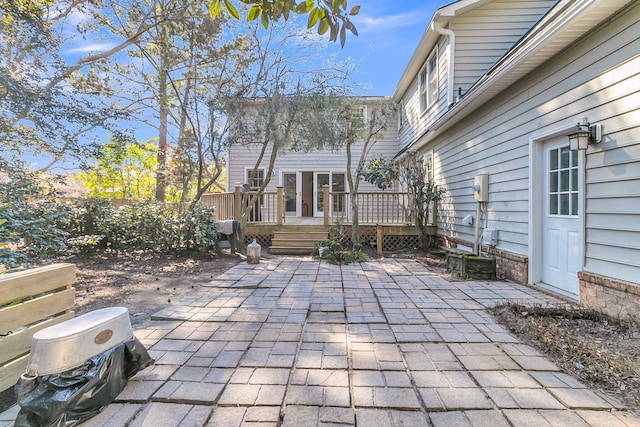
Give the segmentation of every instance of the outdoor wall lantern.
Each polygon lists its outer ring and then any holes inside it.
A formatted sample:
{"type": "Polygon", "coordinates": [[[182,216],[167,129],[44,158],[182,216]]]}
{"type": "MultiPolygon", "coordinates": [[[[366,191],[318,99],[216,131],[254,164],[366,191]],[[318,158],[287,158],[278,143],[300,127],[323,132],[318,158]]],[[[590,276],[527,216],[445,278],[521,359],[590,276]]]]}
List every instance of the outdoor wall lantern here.
{"type": "Polygon", "coordinates": [[[602,125],[598,124],[594,125],[589,124],[585,117],[582,122],[576,125],[576,130],[568,135],[571,150],[586,150],[589,144],[593,144],[601,142],[602,138],[602,125]]]}

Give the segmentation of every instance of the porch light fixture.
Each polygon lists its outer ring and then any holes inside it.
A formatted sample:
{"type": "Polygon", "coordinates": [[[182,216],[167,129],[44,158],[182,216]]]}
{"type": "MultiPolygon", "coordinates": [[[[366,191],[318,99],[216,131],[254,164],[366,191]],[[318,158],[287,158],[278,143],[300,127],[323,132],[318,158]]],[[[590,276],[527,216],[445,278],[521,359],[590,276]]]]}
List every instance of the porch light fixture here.
{"type": "Polygon", "coordinates": [[[593,144],[601,142],[602,138],[602,125],[590,125],[585,117],[582,123],[578,123],[576,126],[576,130],[568,135],[571,150],[587,150],[589,144],[593,144]]]}

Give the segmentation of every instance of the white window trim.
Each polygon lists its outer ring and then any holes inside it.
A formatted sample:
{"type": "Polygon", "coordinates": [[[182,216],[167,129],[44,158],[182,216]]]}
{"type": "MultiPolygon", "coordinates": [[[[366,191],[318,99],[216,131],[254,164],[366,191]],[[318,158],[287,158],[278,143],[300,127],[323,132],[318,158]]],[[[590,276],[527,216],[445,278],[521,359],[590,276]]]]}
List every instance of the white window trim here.
{"type": "Polygon", "coordinates": [[[366,104],[355,104],[351,106],[350,112],[351,114],[351,119],[350,124],[345,123],[345,133],[348,133],[350,128],[349,126],[354,124],[355,117],[357,113],[361,112],[363,122],[361,126],[366,127],[369,119],[367,116],[367,108],[366,104]]]}
{"type": "Polygon", "coordinates": [[[398,128],[399,130],[403,128],[406,122],[406,119],[404,105],[404,100],[401,100],[399,104],[398,124],[398,128]]]}
{"type": "Polygon", "coordinates": [[[356,111],[360,110],[362,113],[363,123],[365,124],[365,126],[369,119],[367,114],[368,112],[366,103],[361,105],[357,105],[355,108],[355,112],[356,111]]]}
{"type": "MultiPolygon", "coordinates": [[[[250,179],[250,175],[254,168],[249,167],[245,167],[244,180],[246,184],[249,184],[249,188],[257,188],[255,187],[250,185],[249,181],[250,179]]],[[[256,168],[259,174],[261,170],[262,172],[262,180],[266,179],[266,169],[264,168],[256,168]]],[[[259,180],[259,177],[255,178],[259,180]]]]}
{"type": "Polygon", "coordinates": [[[423,153],[423,163],[425,171],[425,182],[434,182],[435,178],[434,154],[433,149],[423,153]],[[428,166],[430,162],[430,167],[428,166]]]}
{"type": "Polygon", "coordinates": [[[421,112],[422,113],[426,112],[435,103],[439,96],[439,67],[438,46],[436,46],[429,55],[419,73],[419,100],[421,112]],[[435,88],[430,88],[431,75],[429,71],[435,72],[435,88]],[[433,70],[429,70],[429,64],[435,58],[435,67],[433,70]],[[431,90],[429,89],[435,89],[435,93],[434,96],[430,96],[431,90]]]}

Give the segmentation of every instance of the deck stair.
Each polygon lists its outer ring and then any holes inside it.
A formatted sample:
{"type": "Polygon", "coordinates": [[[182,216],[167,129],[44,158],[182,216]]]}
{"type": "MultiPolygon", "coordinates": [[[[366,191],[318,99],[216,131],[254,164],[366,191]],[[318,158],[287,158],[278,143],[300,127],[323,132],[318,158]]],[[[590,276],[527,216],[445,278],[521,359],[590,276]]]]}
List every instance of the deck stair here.
{"type": "Polygon", "coordinates": [[[272,244],[269,249],[269,254],[285,255],[310,255],[314,249],[315,243],[329,237],[328,227],[320,226],[294,226],[296,227],[287,226],[284,230],[274,231],[274,235],[272,239],[272,244]]]}

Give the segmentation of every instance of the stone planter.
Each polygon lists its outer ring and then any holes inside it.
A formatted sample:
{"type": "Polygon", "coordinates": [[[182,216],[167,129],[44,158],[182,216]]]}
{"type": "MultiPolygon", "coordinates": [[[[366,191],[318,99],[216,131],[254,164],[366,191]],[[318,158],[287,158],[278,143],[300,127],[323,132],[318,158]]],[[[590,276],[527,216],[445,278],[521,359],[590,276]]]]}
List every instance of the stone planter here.
{"type": "Polygon", "coordinates": [[[452,251],[447,253],[447,270],[455,278],[465,280],[495,280],[496,265],[495,258],[490,256],[478,256],[474,254],[464,253],[457,251],[452,251]]]}

